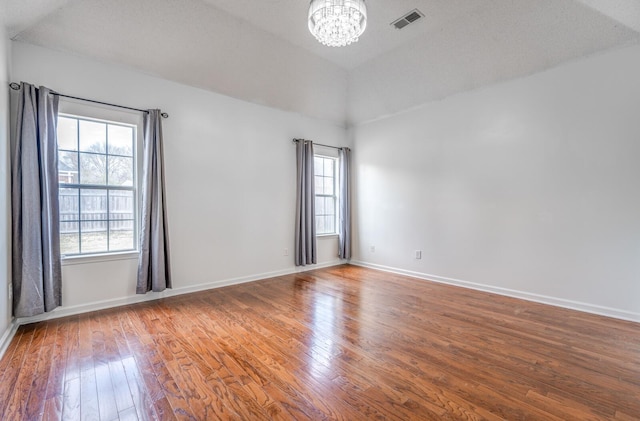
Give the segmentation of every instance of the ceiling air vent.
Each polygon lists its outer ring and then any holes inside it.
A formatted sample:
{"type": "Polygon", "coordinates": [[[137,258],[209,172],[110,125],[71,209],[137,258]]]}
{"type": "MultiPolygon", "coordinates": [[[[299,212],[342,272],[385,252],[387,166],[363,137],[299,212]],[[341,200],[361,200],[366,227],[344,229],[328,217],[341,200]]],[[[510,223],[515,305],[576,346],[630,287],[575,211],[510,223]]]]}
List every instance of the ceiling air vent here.
{"type": "Polygon", "coordinates": [[[405,15],[395,21],[391,23],[396,29],[401,29],[418,20],[425,16],[425,15],[416,8],[405,15]]]}

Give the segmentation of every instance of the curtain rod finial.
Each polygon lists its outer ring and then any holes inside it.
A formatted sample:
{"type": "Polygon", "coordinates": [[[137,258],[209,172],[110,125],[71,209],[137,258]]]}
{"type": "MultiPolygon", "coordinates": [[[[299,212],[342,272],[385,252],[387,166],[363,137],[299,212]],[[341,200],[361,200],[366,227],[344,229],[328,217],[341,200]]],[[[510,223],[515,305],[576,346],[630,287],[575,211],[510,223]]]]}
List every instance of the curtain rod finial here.
{"type": "Polygon", "coordinates": [[[169,118],[169,114],[165,112],[160,114],[161,116],[161,117],[165,118],[169,118]]]}
{"type": "Polygon", "coordinates": [[[19,90],[20,88],[20,84],[13,82],[9,84],[10,88],[13,90],[19,90]]]}

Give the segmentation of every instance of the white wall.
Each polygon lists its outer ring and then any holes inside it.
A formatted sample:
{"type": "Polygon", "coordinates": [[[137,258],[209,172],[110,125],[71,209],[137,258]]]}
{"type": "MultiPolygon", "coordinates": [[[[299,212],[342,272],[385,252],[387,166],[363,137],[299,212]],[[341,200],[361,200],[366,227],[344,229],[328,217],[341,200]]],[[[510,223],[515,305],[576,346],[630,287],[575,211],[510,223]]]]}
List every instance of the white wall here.
{"type": "MultiPolygon", "coordinates": [[[[448,98],[405,113],[352,128],[355,177],[355,261],[442,280],[640,321],[640,197],[636,189],[640,168],[635,159],[640,155],[640,47],[636,46],[573,62],[540,74],[448,98]],[[414,250],[423,250],[422,260],[414,260],[414,250]]],[[[172,115],[165,123],[168,204],[175,288],[185,290],[237,279],[244,280],[293,270],[294,147],[289,139],[299,136],[338,146],[348,142],[344,129],[331,123],[248,103],[109,65],[20,43],[12,43],[12,79],[46,85],[61,92],[144,108],[158,106],[172,115]],[[283,256],[283,248],[289,248],[290,256],[283,256]]],[[[78,308],[91,303],[134,298],[135,259],[64,265],[64,307],[78,308]]],[[[337,248],[335,238],[319,240],[321,263],[334,263],[337,248]]]]}
{"type": "Polygon", "coordinates": [[[570,63],[529,77],[450,97],[402,114],[353,127],[356,180],[356,243],[355,260],[445,281],[640,321],[640,45],[570,63]],[[422,260],[415,260],[414,250],[423,250],[422,260]]]}
{"type": "Polygon", "coordinates": [[[2,205],[0,209],[0,356],[2,352],[3,342],[12,322],[11,311],[11,300],[9,290],[11,276],[10,259],[10,247],[9,249],[11,231],[10,226],[10,180],[9,149],[9,95],[8,91],[10,59],[10,44],[2,22],[0,22],[0,201],[2,205]]]}
{"type": "MultiPolygon", "coordinates": [[[[295,148],[291,138],[302,137],[333,145],[345,145],[346,134],[343,128],[335,124],[249,103],[149,76],[123,68],[20,43],[13,43],[13,79],[44,85],[63,93],[141,108],[160,108],[171,116],[164,121],[166,177],[174,288],[185,290],[204,284],[212,285],[240,278],[244,280],[294,270],[293,259],[295,180],[295,148]],[[289,256],[283,256],[285,247],[289,250],[289,256]]],[[[136,260],[126,259],[63,266],[63,306],[76,308],[91,303],[135,297],[136,260]]],[[[337,239],[319,239],[319,264],[337,263],[337,239]]]]}

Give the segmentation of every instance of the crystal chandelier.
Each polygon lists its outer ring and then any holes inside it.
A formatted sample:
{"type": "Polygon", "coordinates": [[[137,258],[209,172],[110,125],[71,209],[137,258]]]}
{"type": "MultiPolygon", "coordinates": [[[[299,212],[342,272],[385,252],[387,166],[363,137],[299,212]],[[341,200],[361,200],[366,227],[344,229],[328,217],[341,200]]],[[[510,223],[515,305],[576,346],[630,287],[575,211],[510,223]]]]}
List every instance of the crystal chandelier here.
{"type": "Polygon", "coordinates": [[[366,27],[367,11],[364,0],[311,0],[308,19],[309,29],[318,41],[325,45],[333,47],[345,46],[358,41],[359,36],[363,33],[366,27]]]}

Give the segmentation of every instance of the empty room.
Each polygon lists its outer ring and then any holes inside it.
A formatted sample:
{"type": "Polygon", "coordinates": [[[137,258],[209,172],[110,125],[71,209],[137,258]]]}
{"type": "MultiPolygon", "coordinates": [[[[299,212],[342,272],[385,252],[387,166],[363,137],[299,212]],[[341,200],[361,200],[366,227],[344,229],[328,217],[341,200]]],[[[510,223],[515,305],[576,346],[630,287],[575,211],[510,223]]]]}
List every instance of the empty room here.
{"type": "Polygon", "coordinates": [[[640,0],[0,0],[0,377],[0,420],[640,420],[640,0]]]}

